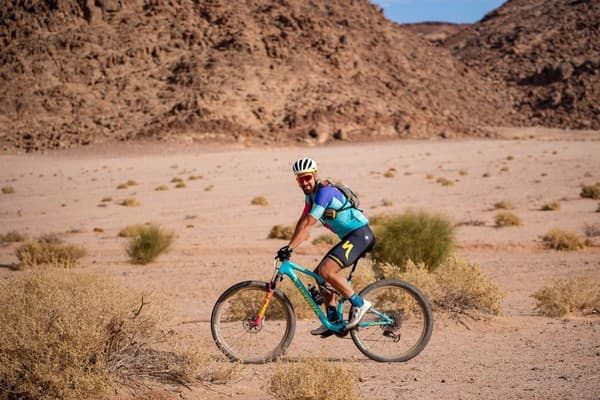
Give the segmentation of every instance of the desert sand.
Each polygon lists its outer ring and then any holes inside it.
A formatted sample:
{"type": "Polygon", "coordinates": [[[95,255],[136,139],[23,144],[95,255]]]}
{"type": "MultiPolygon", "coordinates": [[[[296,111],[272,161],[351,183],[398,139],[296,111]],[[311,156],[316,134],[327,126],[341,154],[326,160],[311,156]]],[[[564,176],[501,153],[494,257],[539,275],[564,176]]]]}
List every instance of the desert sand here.
{"type": "MultiPolygon", "coordinates": [[[[270,279],[274,253],[286,242],[266,238],[273,224],[294,224],[304,203],[290,170],[291,162],[302,155],[318,160],[322,176],[344,181],[359,193],[367,216],[414,208],[444,213],[458,224],[456,254],[480,265],[486,274],[506,293],[501,316],[477,320],[436,313],[432,340],[419,356],[403,364],[380,364],[365,358],[348,339],[310,337],[309,330],[318,325],[315,320],[299,321],[287,359],[313,355],[338,360],[361,375],[357,386],[362,398],[399,399],[596,399],[600,397],[600,318],[572,315],[562,319],[537,316],[531,294],[549,279],[584,275],[600,280],[600,242],[594,237],[595,245],[576,252],[561,252],[544,249],[540,237],[555,226],[582,235],[586,224],[600,224],[599,201],[580,198],[581,185],[600,181],[600,132],[570,132],[533,129],[503,129],[501,139],[402,141],[287,147],[204,146],[197,144],[132,143],[99,145],[45,153],[0,155],[0,184],[14,187],[15,194],[0,194],[0,233],[15,230],[34,236],[56,232],[68,242],[84,245],[88,250],[80,269],[113,275],[129,288],[157,291],[166,297],[175,312],[171,328],[186,339],[205,346],[214,356],[221,357],[210,336],[209,320],[212,307],[220,293],[237,281],[270,279]],[[126,240],[117,235],[126,225],[151,221],[178,235],[171,250],[147,266],[131,265],[125,252],[126,240]],[[494,202],[510,200],[523,225],[501,229],[494,226],[494,202]],[[539,211],[541,204],[560,201],[560,211],[539,211]],[[124,207],[117,203],[126,198],[137,198],[140,207],[124,207]],[[250,205],[252,198],[262,195],[270,202],[267,206],[250,205]],[[175,189],[172,177],[184,178],[187,188],[175,189]],[[451,187],[435,183],[438,176],[455,182],[451,187]],[[134,180],[138,184],[119,191],[116,185],[134,180]],[[391,167],[397,169],[395,177],[383,176],[391,167]],[[168,191],[154,191],[158,185],[168,185],[168,191]]],[[[238,379],[224,386],[199,384],[181,392],[172,398],[271,399],[267,386],[275,365],[245,366],[238,379]]],[[[16,243],[0,246],[0,278],[22,273],[14,270],[16,243]]],[[[327,249],[306,243],[294,255],[294,260],[313,267],[327,249]]],[[[326,231],[320,227],[312,232],[312,239],[326,231]]]]}

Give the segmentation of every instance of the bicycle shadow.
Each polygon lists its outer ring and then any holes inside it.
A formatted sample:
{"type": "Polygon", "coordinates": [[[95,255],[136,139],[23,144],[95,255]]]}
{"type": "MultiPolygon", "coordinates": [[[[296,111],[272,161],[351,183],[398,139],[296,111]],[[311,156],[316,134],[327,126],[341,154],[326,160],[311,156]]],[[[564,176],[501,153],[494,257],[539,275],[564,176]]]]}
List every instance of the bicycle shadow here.
{"type": "Polygon", "coordinates": [[[331,362],[336,362],[357,363],[367,361],[371,361],[367,358],[360,358],[352,356],[350,357],[327,357],[319,356],[320,357],[309,356],[305,357],[297,356],[292,357],[284,356],[278,359],[282,362],[287,362],[294,363],[303,362],[307,360],[307,358],[317,358],[324,361],[331,362]]]}

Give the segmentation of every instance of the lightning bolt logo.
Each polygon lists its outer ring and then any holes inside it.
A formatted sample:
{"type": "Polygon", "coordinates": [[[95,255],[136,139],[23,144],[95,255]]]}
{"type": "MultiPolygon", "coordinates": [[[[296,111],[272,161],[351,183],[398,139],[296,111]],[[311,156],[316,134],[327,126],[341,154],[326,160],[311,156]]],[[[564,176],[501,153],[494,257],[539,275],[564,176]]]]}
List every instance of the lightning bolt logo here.
{"type": "Polygon", "coordinates": [[[342,247],[345,251],[346,249],[345,256],[348,261],[349,259],[349,255],[353,247],[353,244],[348,241],[346,241],[343,245],[342,247]]]}

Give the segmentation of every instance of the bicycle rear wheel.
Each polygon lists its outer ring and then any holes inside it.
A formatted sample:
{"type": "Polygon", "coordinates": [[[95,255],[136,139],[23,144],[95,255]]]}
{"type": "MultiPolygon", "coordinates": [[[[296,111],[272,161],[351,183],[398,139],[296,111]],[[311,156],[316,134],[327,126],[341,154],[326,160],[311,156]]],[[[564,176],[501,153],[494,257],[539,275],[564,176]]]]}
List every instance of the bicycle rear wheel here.
{"type": "Polygon", "coordinates": [[[293,337],[295,330],[295,316],[293,308],[287,297],[278,290],[274,291],[263,320],[257,324],[256,319],[268,293],[268,283],[256,281],[245,281],[237,284],[226,290],[218,299],[213,309],[211,319],[211,330],[213,338],[218,347],[230,360],[253,364],[260,364],[274,360],[285,352],[293,337]]]}
{"type": "MultiPolygon", "coordinates": [[[[425,347],[429,341],[433,327],[433,321],[431,307],[422,293],[415,287],[405,282],[393,279],[379,281],[369,285],[361,291],[359,295],[373,304],[372,309],[384,314],[394,322],[384,325],[372,325],[355,329],[351,331],[352,340],[362,353],[374,360],[382,362],[401,362],[409,360],[419,354],[425,347]]],[[[361,324],[365,322],[380,322],[384,319],[369,311],[361,320],[361,324]]]]}

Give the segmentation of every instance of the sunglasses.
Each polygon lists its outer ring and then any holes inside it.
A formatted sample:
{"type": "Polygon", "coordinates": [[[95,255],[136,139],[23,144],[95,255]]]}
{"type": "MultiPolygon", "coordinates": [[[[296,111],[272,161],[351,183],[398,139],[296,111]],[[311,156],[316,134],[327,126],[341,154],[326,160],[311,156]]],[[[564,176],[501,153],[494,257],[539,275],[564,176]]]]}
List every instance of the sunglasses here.
{"type": "Polygon", "coordinates": [[[305,184],[311,181],[313,177],[313,175],[311,174],[305,174],[307,175],[297,176],[296,179],[299,184],[305,184]]]}

